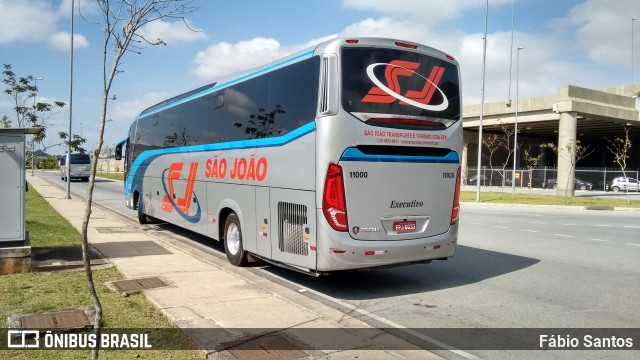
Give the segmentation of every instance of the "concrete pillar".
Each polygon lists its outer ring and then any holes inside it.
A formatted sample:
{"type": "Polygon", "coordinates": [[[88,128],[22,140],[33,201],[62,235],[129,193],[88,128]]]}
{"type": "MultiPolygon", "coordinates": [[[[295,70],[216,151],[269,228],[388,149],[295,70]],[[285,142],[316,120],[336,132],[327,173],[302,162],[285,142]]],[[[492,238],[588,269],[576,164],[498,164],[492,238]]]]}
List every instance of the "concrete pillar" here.
{"type": "Polygon", "coordinates": [[[462,153],[461,160],[461,184],[465,185],[467,184],[468,174],[468,143],[463,143],[462,153]]]}
{"type": "Polygon", "coordinates": [[[575,178],[575,170],[571,164],[575,164],[576,154],[577,120],[577,113],[573,112],[562,112],[560,116],[558,135],[558,158],[557,162],[558,166],[557,179],[557,194],[564,197],[566,189],[569,196],[574,196],[575,178]]]}

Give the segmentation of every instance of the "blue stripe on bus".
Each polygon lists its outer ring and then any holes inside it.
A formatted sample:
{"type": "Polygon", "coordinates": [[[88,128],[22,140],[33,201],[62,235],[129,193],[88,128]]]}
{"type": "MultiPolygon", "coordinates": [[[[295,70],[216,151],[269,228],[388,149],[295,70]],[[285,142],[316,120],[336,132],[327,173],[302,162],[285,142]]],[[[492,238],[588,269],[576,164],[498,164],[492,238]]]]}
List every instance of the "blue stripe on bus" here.
{"type": "Polygon", "coordinates": [[[125,192],[129,194],[130,186],[133,180],[139,167],[144,166],[145,168],[156,158],[163,155],[191,152],[196,152],[217,151],[222,150],[273,147],[285,145],[303,136],[315,131],[316,127],[315,121],[312,121],[284,135],[277,137],[258,139],[244,140],[229,142],[168,148],[144,151],[137,157],[132,165],[130,173],[125,182],[125,192]]]}
{"type": "Polygon", "coordinates": [[[208,89],[171,103],[149,112],[139,115],[138,120],[169,108],[184,103],[193,99],[207,95],[222,88],[227,87],[234,84],[249,78],[263,73],[286,64],[303,58],[312,55],[315,50],[311,50],[294,57],[245,75],[208,89]]]}
{"type": "Polygon", "coordinates": [[[378,155],[366,154],[355,148],[348,148],[343,154],[340,161],[351,161],[374,162],[393,162],[416,163],[459,163],[459,159],[458,154],[454,151],[449,152],[446,156],[411,156],[389,155],[378,155]]]}

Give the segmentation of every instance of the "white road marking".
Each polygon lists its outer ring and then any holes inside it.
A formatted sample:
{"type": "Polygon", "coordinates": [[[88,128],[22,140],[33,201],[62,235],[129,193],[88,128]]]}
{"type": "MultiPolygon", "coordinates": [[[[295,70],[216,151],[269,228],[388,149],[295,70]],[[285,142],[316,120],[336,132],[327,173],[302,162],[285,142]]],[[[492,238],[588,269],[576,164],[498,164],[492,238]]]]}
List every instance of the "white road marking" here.
{"type": "Polygon", "coordinates": [[[634,243],[625,243],[628,245],[636,246],[640,246],[640,244],[634,243]]]}
{"type": "Polygon", "coordinates": [[[609,240],[597,239],[590,239],[593,241],[605,242],[609,242],[609,240]]]}
{"type": "Polygon", "coordinates": [[[596,225],[594,226],[601,227],[612,227],[612,225],[596,225]]]}
{"type": "Polygon", "coordinates": [[[569,223],[571,224],[562,224],[562,226],[575,226],[579,224],[575,224],[569,223]]]}
{"type": "Polygon", "coordinates": [[[529,224],[547,224],[544,222],[530,221],[529,224]]]}
{"type": "Polygon", "coordinates": [[[514,221],[504,220],[499,220],[495,222],[499,223],[511,223],[514,221]]]}
{"type": "Polygon", "coordinates": [[[527,232],[536,233],[539,231],[534,230],[524,229],[521,231],[527,232]]]}
{"type": "MultiPolygon", "coordinates": [[[[440,341],[403,326],[385,318],[379,316],[368,311],[361,309],[356,306],[338,299],[312,289],[306,289],[311,293],[329,300],[349,309],[369,317],[395,328],[399,329],[416,337],[446,349],[458,355],[468,359],[482,359],[478,357],[453,347],[440,341]]],[[[271,273],[264,269],[259,270],[264,272],[269,276],[277,278],[282,281],[297,286],[299,285],[294,282],[271,273]]]]}
{"type": "Polygon", "coordinates": [[[553,234],[554,236],[567,237],[569,238],[573,236],[561,234],[553,234]]]}
{"type": "Polygon", "coordinates": [[[640,226],[635,226],[627,225],[623,227],[626,228],[633,228],[640,229],[640,226]]]}
{"type": "Polygon", "coordinates": [[[510,228],[507,227],[494,225],[493,227],[495,228],[508,229],[510,228]]]}

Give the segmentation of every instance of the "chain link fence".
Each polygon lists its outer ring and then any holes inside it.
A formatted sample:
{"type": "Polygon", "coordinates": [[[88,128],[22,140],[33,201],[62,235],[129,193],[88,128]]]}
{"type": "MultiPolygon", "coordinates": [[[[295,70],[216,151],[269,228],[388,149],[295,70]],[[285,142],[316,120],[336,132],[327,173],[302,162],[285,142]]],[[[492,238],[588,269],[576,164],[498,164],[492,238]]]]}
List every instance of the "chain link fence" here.
{"type": "MultiPolygon", "coordinates": [[[[576,168],[575,173],[576,182],[574,187],[581,190],[592,190],[609,191],[611,183],[615,178],[624,176],[620,169],[610,168],[576,168]]],[[[499,186],[511,187],[514,180],[514,173],[512,169],[481,167],[479,178],[476,167],[467,169],[464,185],[477,185],[478,180],[482,186],[491,187],[501,187],[499,186]]],[[[553,188],[556,186],[557,172],[557,168],[548,168],[523,169],[517,169],[515,173],[515,183],[516,187],[525,188],[553,188]]],[[[626,170],[626,176],[630,178],[640,179],[640,171],[636,170],[626,170]]],[[[634,188],[633,191],[639,191],[634,188]]]]}

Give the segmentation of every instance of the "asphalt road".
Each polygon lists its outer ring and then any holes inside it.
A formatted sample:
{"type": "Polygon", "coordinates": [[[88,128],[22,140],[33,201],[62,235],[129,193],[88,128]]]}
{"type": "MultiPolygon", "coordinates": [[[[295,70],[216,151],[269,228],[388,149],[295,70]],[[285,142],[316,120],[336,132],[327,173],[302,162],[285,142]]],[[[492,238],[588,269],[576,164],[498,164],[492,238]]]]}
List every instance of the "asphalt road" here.
{"type": "MultiPolygon", "coordinates": [[[[458,246],[455,256],[447,261],[362,272],[351,272],[318,278],[314,278],[276,267],[268,266],[256,270],[290,286],[302,289],[330,304],[377,326],[407,328],[640,328],[640,212],[623,212],[505,207],[463,205],[458,246]]],[[[436,352],[446,358],[478,356],[484,358],[551,358],[629,358],[629,352],[566,351],[562,352],[506,352],[473,350],[460,353],[436,352]]],[[[94,197],[96,201],[131,216],[136,216],[134,211],[124,208],[121,182],[97,181],[94,197]]],[[[87,183],[73,182],[72,189],[83,194],[87,183]]],[[[58,175],[44,173],[46,177],[62,185],[58,175]]]]}

